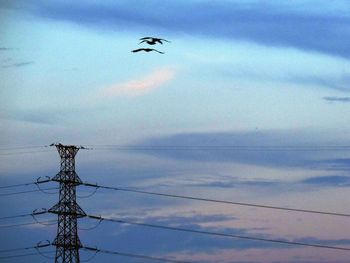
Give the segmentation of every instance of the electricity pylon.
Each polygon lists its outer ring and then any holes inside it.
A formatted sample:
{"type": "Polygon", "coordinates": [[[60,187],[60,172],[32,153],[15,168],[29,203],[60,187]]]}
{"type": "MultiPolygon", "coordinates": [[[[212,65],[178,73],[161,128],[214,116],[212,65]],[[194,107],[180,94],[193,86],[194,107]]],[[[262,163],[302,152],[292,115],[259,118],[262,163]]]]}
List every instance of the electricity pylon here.
{"type": "Polygon", "coordinates": [[[51,180],[54,181],[59,182],[59,202],[47,211],[58,215],[58,220],[57,235],[52,244],[56,247],[55,263],[80,263],[79,250],[82,246],[78,236],[77,219],[86,216],[85,212],[79,206],[76,201],[76,186],[80,185],[83,182],[81,180],[75,171],[75,157],[78,151],[83,148],[71,145],[54,144],[50,145],[56,147],[61,158],[61,163],[60,172],[51,180]]]}

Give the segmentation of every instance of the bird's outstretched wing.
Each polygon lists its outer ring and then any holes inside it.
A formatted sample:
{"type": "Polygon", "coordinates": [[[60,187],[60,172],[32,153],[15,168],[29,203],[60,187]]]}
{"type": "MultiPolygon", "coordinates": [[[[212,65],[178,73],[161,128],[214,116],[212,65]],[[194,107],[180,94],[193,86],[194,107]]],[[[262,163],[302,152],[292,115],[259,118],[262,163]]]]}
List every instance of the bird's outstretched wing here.
{"type": "Polygon", "coordinates": [[[144,41],[148,41],[146,40],[158,42],[162,44],[162,40],[163,41],[170,43],[171,41],[165,39],[153,37],[145,37],[138,39],[142,41],[140,42],[144,41]]]}
{"type": "Polygon", "coordinates": [[[165,39],[159,38],[155,40],[164,41],[170,43],[172,42],[170,41],[165,39]]]}
{"type": "Polygon", "coordinates": [[[134,53],[145,50],[141,48],[139,49],[137,49],[130,51],[134,53]]]}
{"type": "Polygon", "coordinates": [[[137,49],[130,51],[134,53],[142,51],[146,52],[150,52],[153,51],[157,52],[161,54],[164,54],[164,52],[159,51],[155,49],[145,48],[139,48],[141,49],[137,49]]]}
{"type": "Polygon", "coordinates": [[[140,40],[150,40],[154,38],[152,37],[144,37],[142,38],[138,39],[140,40]]]}
{"type": "Polygon", "coordinates": [[[150,40],[145,39],[141,41],[140,40],[139,44],[149,41],[150,40]]]}
{"type": "Polygon", "coordinates": [[[152,49],[152,51],[159,52],[157,53],[164,54],[164,52],[159,51],[155,49],[152,49]]]}

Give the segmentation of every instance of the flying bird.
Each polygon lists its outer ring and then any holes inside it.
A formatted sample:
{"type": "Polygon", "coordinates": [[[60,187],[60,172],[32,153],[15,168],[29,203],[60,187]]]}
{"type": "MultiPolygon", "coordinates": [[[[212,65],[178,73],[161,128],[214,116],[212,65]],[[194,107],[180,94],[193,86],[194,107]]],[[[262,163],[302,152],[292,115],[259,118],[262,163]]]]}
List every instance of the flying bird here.
{"type": "Polygon", "coordinates": [[[163,44],[163,41],[170,43],[171,42],[165,39],[160,38],[148,37],[144,37],[140,39],[142,41],[138,44],[140,44],[145,42],[150,45],[154,45],[158,43],[163,44]]]}
{"type": "Polygon", "coordinates": [[[161,54],[164,54],[164,52],[159,51],[155,49],[147,48],[139,48],[141,49],[137,49],[130,51],[134,53],[142,51],[146,52],[150,52],[153,51],[157,52],[161,54]]]}

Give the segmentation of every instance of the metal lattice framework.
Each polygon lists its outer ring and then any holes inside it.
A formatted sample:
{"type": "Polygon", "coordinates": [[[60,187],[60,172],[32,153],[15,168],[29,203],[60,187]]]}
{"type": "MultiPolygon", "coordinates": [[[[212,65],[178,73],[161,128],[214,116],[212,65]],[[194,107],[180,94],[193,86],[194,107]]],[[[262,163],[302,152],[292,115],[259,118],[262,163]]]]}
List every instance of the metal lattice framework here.
{"type": "Polygon", "coordinates": [[[80,185],[82,182],[75,171],[75,157],[80,148],[72,145],[53,144],[55,145],[61,158],[61,165],[60,172],[51,180],[54,181],[59,182],[59,202],[47,211],[58,215],[58,222],[57,235],[53,243],[56,247],[55,263],[80,263],[79,250],[82,246],[78,236],[77,223],[77,219],[86,216],[85,212],[79,206],[76,201],[76,186],[80,185]]]}

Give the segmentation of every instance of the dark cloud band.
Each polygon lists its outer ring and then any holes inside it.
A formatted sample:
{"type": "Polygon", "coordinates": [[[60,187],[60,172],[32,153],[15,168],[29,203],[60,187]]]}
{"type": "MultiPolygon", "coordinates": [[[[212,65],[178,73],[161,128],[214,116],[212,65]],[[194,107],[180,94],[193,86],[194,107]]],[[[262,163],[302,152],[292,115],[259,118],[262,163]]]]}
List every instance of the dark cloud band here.
{"type": "Polygon", "coordinates": [[[323,97],[324,100],[330,102],[337,102],[350,103],[350,97],[323,97]]]}
{"type": "Polygon", "coordinates": [[[145,29],[169,34],[174,33],[184,33],[194,35],[232,39],[245,40],[271,46],[283,46],[315,51],[343,57],[350,58],[350,30],[348,26],[350,22],[350,17],[342,15],[328,14],[323,14],[305,10],[301,11],[273,4],[267,4],[263,5],[255,4],[248,5],[241,2],[229,1],[218,1],[214,4],[210,1],[197,1],[193,2],[183,1],[166,1],[152,0],[141,2],[134,0],[118,1],[108,4],[90,4],[85,1],[78,2],[44,1],[39,2],[29,1],[16,1],[24,3],[15,6],[42,17],[57,20],[72,22],[87,26],[113,30],[134,30],[141,31],[145,29]]]}

